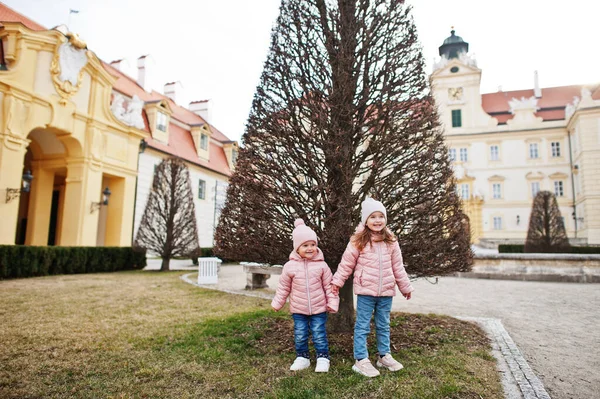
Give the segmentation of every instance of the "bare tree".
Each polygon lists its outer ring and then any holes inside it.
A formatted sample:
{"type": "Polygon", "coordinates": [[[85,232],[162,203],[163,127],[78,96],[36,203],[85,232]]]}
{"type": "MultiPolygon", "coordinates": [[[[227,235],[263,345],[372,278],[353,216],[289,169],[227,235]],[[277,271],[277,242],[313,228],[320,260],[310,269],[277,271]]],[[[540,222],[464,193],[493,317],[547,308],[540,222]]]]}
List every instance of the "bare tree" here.
{"type": "MultiPolygon", "coordinates": [[[[283,264],[289,255],[294,217],[302,217],[317,233],[328,264],[335,271],[348,241],[360,219],[360,204],[367,195],[374,195],[386,205],[390,228],[399,236],[408,273],[414,276],[427,276],[469,270],[472,262],[467,223],[461,209],[436,109],[424,70],[424,62],[410,10],[401,0],[283,0],[277,22],[272,34],[271,47],[254,99],[235,172],[230,182],[226,203],[216,233],[216,252],[229,259],[283,264]]],[[[340,312],[333,320],[333,330],[351,329],[353,313],[352,288],[349,282],[341,291],[340,312]]]]}
{"type": "Polygon", "coordinates": [[[529,224],[528,232],[525,244],[524,252],[552,253],[563,252],[570,252],[570,245],[566,233],[563,219],[554,194],[548,191],[539,191],[534,199],[529,224]]]}
{"type": "Polygon", "coordinates": [[[163,161],[156,167],[152,186],[134,245],[161,256],[162,260],[161,271],[168,271],[170,260],[175,257],[197,257],[200,251],[193,197],[188,169],[184,162],[176,158],[170,158],[163,161]]]}

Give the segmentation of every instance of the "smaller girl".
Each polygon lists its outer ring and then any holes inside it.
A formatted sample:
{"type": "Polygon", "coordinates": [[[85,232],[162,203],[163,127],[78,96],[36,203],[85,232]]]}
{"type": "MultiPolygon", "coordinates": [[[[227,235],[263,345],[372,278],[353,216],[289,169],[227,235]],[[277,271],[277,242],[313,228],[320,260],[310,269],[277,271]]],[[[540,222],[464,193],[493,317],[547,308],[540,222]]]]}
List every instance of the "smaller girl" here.
{"type": "Polygon", "coordinates": [[[324,259],[323,253],[317,246],[317,234],[304,223],[303,219],[296,219],[292,235],[294,248],[289,257],[289,261],[284,265],[277,290],[271,305],[278,312],[284,305],[288,296],[290,297],[290,309],[294,322],[294,338],[297,357],[289,369],[295,371],[310,367],[310,359],[308,346],[309,330],[312,335],[317,357],[316,372],[328,372],[330,363],[328,343],[326,331],[327,312],[336,313],[339,305],[339,298],[333,294],[331,287],[332,274],[324,259]]]}
{"type": "Polygon", "coordinates": [[[374,368],[368,357],[367,344],[367,336],[370,331],[370,321],[374,312],[378,354],[376,362],[377,367],[384,367],[392,371],[399,371],[404,367],[390,355],[390,315],[393,297],[396,293],[396,285],[407,300],[411,298],[412,286],[403,265],[402,256],[398,242],[386,225],[387,218],[385,208],[382,203],[368,197],[362,204],[361,221],[347,247],[332,281],[333,292],[337,295],[340,288],[352,273],[354,273],[353,285],[354,292],[357,296],[356,320],[354,331],[354,356],[356,361],[352,368],[356,372],[368,377],[376,377],[380,372],[374,368]]]}

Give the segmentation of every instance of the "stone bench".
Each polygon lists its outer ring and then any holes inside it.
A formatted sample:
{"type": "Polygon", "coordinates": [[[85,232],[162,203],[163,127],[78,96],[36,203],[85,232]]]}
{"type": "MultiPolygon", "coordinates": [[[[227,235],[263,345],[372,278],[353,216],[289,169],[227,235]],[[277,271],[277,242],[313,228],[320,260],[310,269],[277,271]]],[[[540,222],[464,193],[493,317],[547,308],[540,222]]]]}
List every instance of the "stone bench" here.
{"type": "Polygon", "coordinates": [[[241,262],[244,271],[247,275],[247,281],[245,289],[252,290],[262,288],[267,288],[268,286],[266,282],[272,274],[281,275],[283,267],[280,265],[276,265],[272,266],[267,264],[256,263],[250,262],[241,262]]]}

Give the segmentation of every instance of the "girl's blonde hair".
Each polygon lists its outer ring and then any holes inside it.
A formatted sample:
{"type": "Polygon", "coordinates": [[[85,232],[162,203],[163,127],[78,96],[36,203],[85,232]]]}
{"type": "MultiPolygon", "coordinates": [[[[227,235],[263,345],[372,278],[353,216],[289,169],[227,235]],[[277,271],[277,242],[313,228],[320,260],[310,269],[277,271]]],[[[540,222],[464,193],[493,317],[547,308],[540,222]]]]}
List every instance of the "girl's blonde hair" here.
{"type": "MultiPolygon", "coordinates": [[[[373,239],[375,235],[375,233],[365,225],[363,228],[358,228],[356,232],[352,235],[351,240],[352,244],[361,252],[367,245],[371,245],[373,239]]],[[[382,239],[376,241],[383,241],[387,244],[390,244],[396,241],[396,237],[394,235],[387,226],[383,229],[382,239]]]]}

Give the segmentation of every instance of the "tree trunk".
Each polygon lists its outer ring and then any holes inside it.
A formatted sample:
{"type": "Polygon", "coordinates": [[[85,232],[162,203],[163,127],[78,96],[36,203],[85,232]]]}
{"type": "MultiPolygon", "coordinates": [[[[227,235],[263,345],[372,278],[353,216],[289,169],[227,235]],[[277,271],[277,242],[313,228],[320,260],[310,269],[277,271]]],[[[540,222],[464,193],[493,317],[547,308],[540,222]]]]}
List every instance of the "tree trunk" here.
{"type": "Polygon", "coordinates": [[[331,332],[348,332],[353,330],[355,320],[353,300],[353,279],[351,275],[339,292],[340,301],[338,313],[331,315],[328,324],[328,330],[331,332]]]}
{"type": "Polygon", "coordinates": [[[162,258],[161,268],[160,271],[169,271],[170,269],[170,259],[169,257],[166,257],[162,258]]]}

